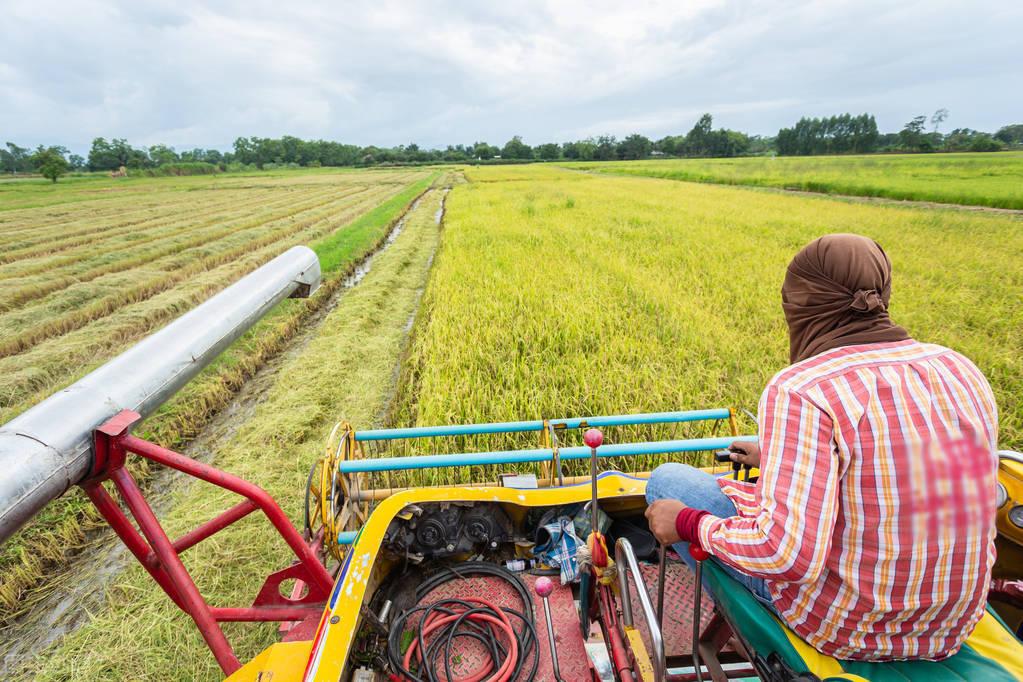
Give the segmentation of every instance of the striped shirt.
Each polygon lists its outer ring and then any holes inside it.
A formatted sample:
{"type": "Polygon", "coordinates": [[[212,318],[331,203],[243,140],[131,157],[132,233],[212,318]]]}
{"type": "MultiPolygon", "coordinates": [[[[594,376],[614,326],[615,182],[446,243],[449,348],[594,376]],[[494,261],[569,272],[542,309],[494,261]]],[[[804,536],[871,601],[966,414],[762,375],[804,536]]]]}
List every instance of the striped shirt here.
{"type": "Polygon", "coordinates": [[[770,381],[759,403],[761,473],[756,485],[720,478],[721,488],[735,504],[738,515],[725,520],[708,514],[699,522],[700,543],[719,560],[767,581],[778,613],[796,633],[821,652],[838,658],[863,660],[940,659],[956,653],[983,613],[994,558],[996,479],[997,410],[991,389],[980,371],[966,358],[941,346],[906,341],[835,348],[788,367],[770,381]]]}

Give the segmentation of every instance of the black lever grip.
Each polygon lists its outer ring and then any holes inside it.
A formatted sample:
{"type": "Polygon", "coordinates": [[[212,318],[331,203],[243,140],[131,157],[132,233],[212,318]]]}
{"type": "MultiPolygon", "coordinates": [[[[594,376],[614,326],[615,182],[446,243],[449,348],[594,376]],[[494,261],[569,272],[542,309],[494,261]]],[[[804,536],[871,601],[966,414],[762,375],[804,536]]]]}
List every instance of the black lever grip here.
{"type": "Polygon", "coordinates": [[[715,451],[714,455],[717,462],[722,463],[729,463],[732,461],[730,456],[732,453],[732,451],[728,449],[724,449],[715,451]]]}

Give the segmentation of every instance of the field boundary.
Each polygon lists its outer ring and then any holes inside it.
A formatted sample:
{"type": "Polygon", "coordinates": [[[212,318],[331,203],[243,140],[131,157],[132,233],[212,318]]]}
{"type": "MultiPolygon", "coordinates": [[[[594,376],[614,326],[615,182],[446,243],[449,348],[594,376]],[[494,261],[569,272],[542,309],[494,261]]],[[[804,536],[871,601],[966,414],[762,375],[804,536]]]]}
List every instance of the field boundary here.
{"type": "Polygon", "coordinates": [[[889,205],[899,207],[962,211],[997,214],[1012,217],[1023,218],[1023,209],[1005,208],[982,205],[960,204],[908,199],[899,199],[869,195],[840,194],[836,193],[790,188],[782,188],[759,185],[748,185],[725,183],[708,183],[703,184],[720,184],[734,187],[814,198],[832,198],[850,202],[883,205],[889,205]]]}
{"type": "Polygon", "coordinates": [[[628,177],[698,184],[707,184],[760,190],[814,197],[830,197],[846,200],[898,205],[917,208],[947,209],[986,212],[1014,216],[1023,216],[1023,207],[1007,207],[976,203],[952,203],[921,199],[904,198],[897,196],[887,196],[867,191],[858,194],[801,186],[780,186],[754,181],[745,181],[705,176],[672,177],[631,172],[616,172],[615,168],[600,169],[596,168],[577,168],[559,164],[555,164],[559,169],[578,172],[594,176],[628,177]]]}
{"type": "MultiPolygon", "coordinates": [[[[330,303],[349,277],[384,246],[391,231],[418,200],[432,188],[441,173],[433,172],[311,245],[320,260],[323,280],[316,294],[308,299],[291,299],[288,304],[278,306],[144,423],[137,435],[172,448],[178,448],[188,443],[215,414],[229,403],[247,380],[269,361],[286,350],[308,319],[330,303]]],[[[88,542],[87,532],[103,524],[81,494],[76,489],[50,505],[43,515],[21,530],[7,542],[0,558],[0,574],[5,575],[0,590],[0,626],[5,625],[34,605],[46,592],[40,589],[44,576],[71,561],[88,542]]],[[[149,478],[148,467],[141,466],[132,472],[142,482],[149,478]]]]}

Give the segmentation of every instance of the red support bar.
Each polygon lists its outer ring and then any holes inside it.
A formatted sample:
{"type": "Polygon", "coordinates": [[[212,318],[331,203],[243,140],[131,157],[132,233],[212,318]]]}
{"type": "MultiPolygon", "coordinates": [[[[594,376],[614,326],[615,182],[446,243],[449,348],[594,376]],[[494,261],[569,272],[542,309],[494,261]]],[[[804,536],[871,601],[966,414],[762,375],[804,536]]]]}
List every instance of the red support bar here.
{"type": "Polygon", "coordinates": [[[257,504],[287,543],[309,573],[310,590],[320,592],[326,597],[331,590],[332,581],[328,572],[271,496],[259,487],[243,479],[131,435],[124,435],[119,439],[124,449],[197,478],[239,494],[257,504]]]}
{"type": "Polygon", "coordinates": [[[238,670],[241,666],[223,632],[188,572],[175,551],[172,544],[143,495],[128,472],[122,468],[112,472],[111,476],[125,503],[139,524],[139,528],[150,544],[184,605],[186,611],[193,619],[225,674],[229,675],[238,670]]]}
{"type": "Polygon", "coordinates": [[[263,622],[300,621],[310,616],[310,609],[305,607],[253,607],[245,608],[223,607],[212,607],[211,611],[218,622],[263,622]]]}
{"type": "Polygon", "coordinates": [[[128,434],[128,429],[139,419],[137,414],[125,410],[95,431],[96,461],[93,478],[81,484],[94,505],[132,553],[176,605],[192,617],[224,673],[229,675],[241,667],[219,624],[226,621],[281,621],[289,623],[311,619],[320,614],[332,588],[332,579],[316,554],[323,540],[318,537],[307,544],[276,502],[262,489],[240,478],[128,434]],[[250,607],[211,607],[204,598],[178,555],[257,510],[261,510],[296,555],[298,562],[269,575],[250,607]],[[123,466],[128,451],[241,495],[245,500],[171,542],[136,482],[123,466]],[[138,530],[103,485],[106,479],[111,480],[138,526],[138,530]],[[296,589],[289,598],[280,593],[281,583],[291,579],[296,581],[296,589]]]}
{"type": "Polygon", "coordinates": [[[136,558],[180,609],[185,609],[155,554],[114,500],[100,482],[94,481],[82,485],[86,492],[100,513],[136,558]]]}
{"type": "Polygon", "coordinates": [[[258,508],[255,503],[249,500],[245,500],[211,520],[206,522],[173,542],[174,549],[179,555],[183,552],[246,516],[258,508]]]}

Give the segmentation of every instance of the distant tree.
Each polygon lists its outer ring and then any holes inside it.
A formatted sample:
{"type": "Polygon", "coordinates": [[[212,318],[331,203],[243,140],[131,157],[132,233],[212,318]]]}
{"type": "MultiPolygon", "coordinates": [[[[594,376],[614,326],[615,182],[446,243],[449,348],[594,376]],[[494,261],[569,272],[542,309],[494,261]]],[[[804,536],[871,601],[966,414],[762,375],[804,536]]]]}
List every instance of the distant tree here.
{"type": "Polygon", "coordinates": [[[1008,145],[1023,145],[1023,123],[1008,125],[1001,128],[995,133],[994,138],[1008,145]]]}
{"type": "Polygon", "coordinates": [[[897,149],[901,143],[901,137],[899,133],[886,133],[878,135],[876,149],[879,151],[891,151],[897,149]]]}
{"type": "Polygon", "coordinates": [[[902,145],[906,150],[930,151],[930,141],[924,136],[924,130],[927,120],[926,116],[921,115],[915,117],[905,125],[899,134],[902,145]]]}
{"type": "Polygon", "coordinates": [[[710,146],[709,139],[712,133],[713,120],[711,114],[705,113],[698,120],[694,126],[686,136],[684,146],[684,153],[689,156],[709,156],[710,146]]]}
{"type": "Polygon", "coordinates": [[[302,159],[301,154],[302,148],[305,143],[299,138],[285,134],[278,142],[280,151],[280,161],[286,164],[291,163],[299,163],[302,159]]]}
{"type": "Polygon", "coordinates": [[[533,159],[533,151],[531,147],[523,143],[520,136],[515,136],[507,142],[501,151],[502,158],[507,159],[533,159]]]}
{"type": "Polygon", "coordinates": [[[537,157],[544,160],[557,160],[560,155],[560,148],[558,144],[554,143],[546,143],[538,146],[536,149],[537,157]]]}
{"type": "Polygon", "coordinates": [[[6,142],[6,150],[0,150],[0,162],[4,172],[12,173],[27,172],[30,170],[30,162],[29,149],[17,145],[11,142],[6,142]]]}
{"type": "Polygon", "coordinates": [[[596,145],[595,141],[590,139],[573,142],[567,142],[562,144],[562,156],[567,159],[584,161],[593,160],[596,150],[596,145]]]}
{"type": "Polygon", "coordinates": [[[86,160],[81,156],[77,154],[70,154],[68,157],[68,162],[70,170],[75,171],[83,170],[86,166],[86,160]]]}
{"type": "Polygon", "coordinates": [[[254,164],[256,160],[255,146],[250,138],[240,137],[235,140],[233,145],[234,153],[234,160],[243,164],[254,164]]]}
{"type": "Polygon", "coordinates": [[[990,152],[999,151],[1003,148],[1002,143],[986,133],[979,133],[972,139],[969,147],[969,151],[976,152],[990,152]]]}
{"type": "Polygon", "coordinates": [[[653,144],[651,140],[644,136],[639,134],[632,134],[627,137],[618,144],[617,151],[619,158],[629,160],[648,158],[653,148],[653,144]]]}
{"type": "Polygon", "coordinates": [[[91,170],[115,170],[121,166],[133,168],[141,168],[152,164],[146,150],[136,149],[130,146],[125,139],[121,138],[108,141],[101,137],[93,140],[88,159],[88,165],[91,170]]]}
{"type": "Polygon", "coordinates": [[[748,145],[746,153],[753,155],[758,155],[776,151],[776,138],[772,137],[765,137],[758,135],[748,137],[748,145]]]}
{"type": "Polygon", "coordinates": [[[59,177],[67,173],[68,169],[68,163],[57,147],[44,148],[42,146],[32,155],[32,163],[40,174],[54,183],[56,183],[59,177]]]}
{"type": "Polygon", "coordinates": [[[937,133],[941,124],[949,117],[949,111],[945,108],[938,108],[931,117],[930,121],[933,127],[933,132],[937,133]]]}
{"type": "MultiPolygon", "coordinates": [[[[149,157],[156,166],[177,162],[181,159],[174,149],[165,145],[160,144],[149,147],[148,151],[149,157]]],[[[187,160],[202,160],[200,159],[190,159],[187,160]]]]}
{"type": "Polygon", "coordinates": [[[784,155],[839,154],[846,153],[867,153],[875,151],[879,135],[874,117],[866,113],[856,116],[847,113],[823,118],[801,118],[794,127],[781,129],[776,139],[777,153],[784,155]]]}
{"type": "Polygon", "coordinates": [[[481,160],[489,160],[501,152],[497,148],[482,141],[476,141],[472,147],[472,156],[481,160]]]}
{"type": "Polygon", "coordinates": [[[611,135],[604,135],[599,137],[595,140],[592,158],[595,160],[604,161],[613,160],[618,158],[617,153],[617,140],[615,136],[611,135]]]}
{"type": "Polygon", "coordinates": [[[458,162],[468,160],[471,156],[471,149],[466,148],[464,145],[459,144],[454,146],[449,145],[443,153],[443,161],[458,162]]]}
{"type": "Polygon", "coordinates": [[[670,156],[683,155],[685,151],[685,136],[672,136],[668,135],[653,143],[653,150],[658,151],[670,156]]]}

